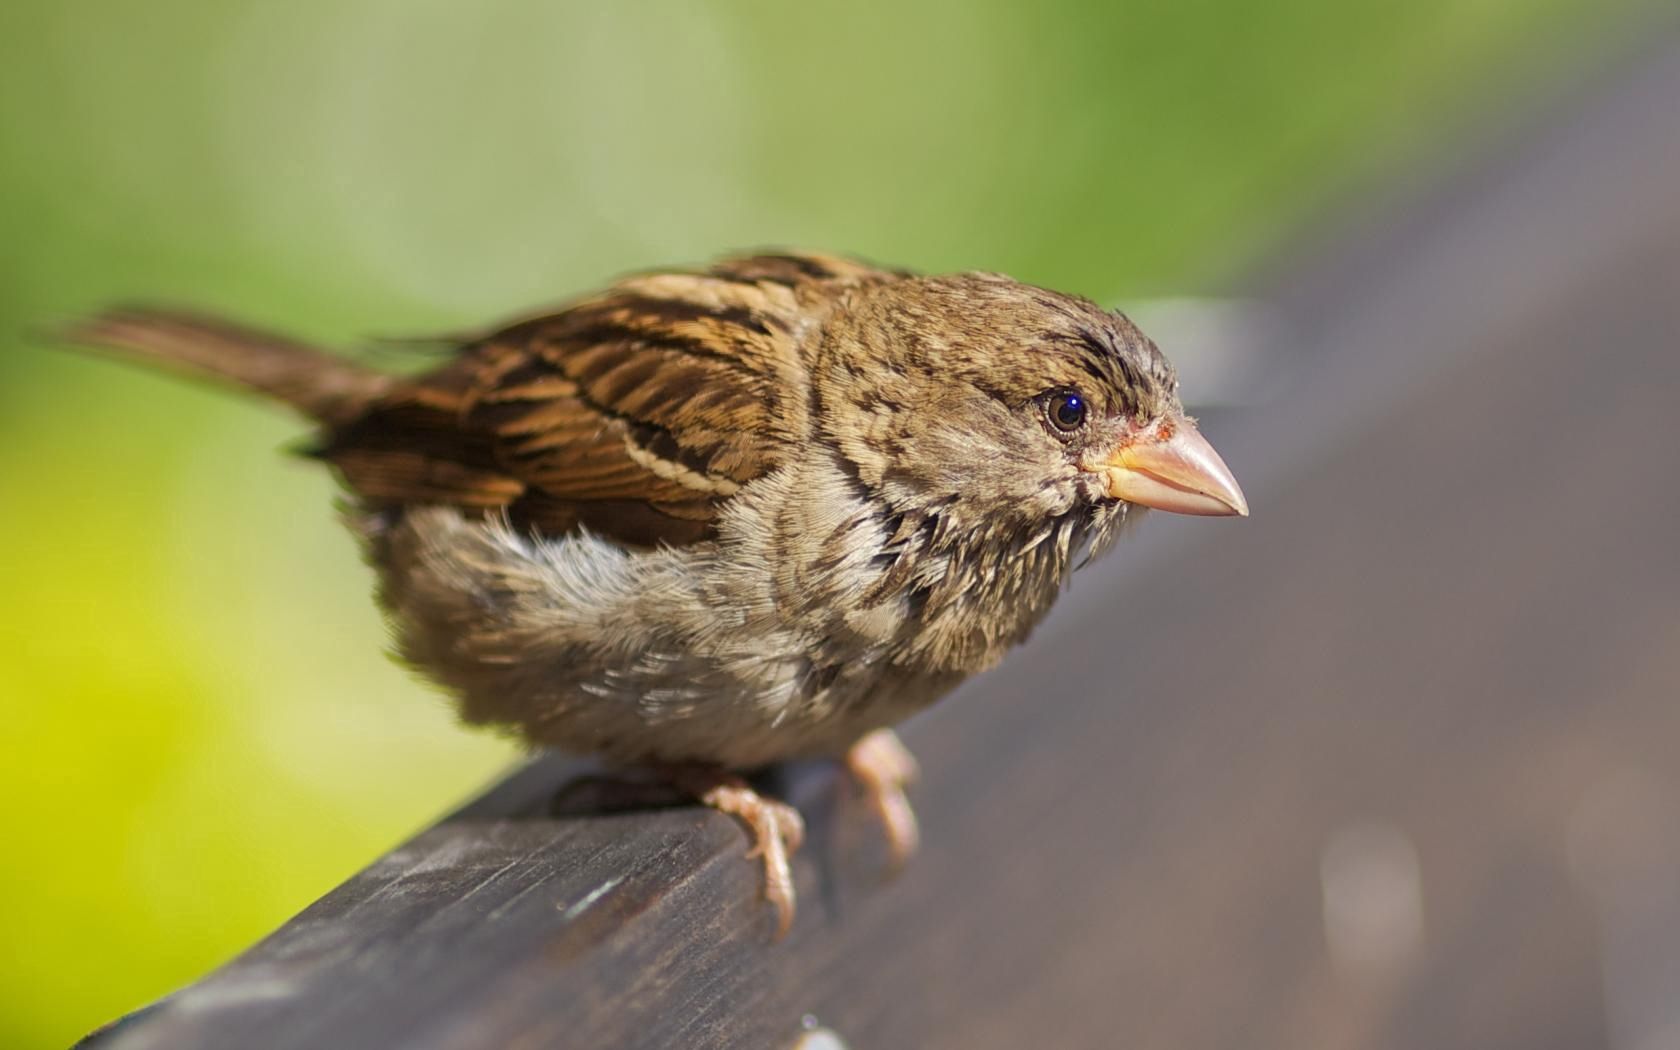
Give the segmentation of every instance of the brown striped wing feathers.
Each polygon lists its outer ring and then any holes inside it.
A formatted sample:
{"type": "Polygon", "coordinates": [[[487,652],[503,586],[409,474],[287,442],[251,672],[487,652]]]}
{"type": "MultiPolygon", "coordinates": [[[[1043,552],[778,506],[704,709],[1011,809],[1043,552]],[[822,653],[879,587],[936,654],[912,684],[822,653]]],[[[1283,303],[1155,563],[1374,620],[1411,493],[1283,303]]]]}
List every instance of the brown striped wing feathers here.
{"type": "Polygon", "coordinates": [[[554,534],[582,525],[630,544],[685,543],[706,536],[719,504],[746,483],[774,469],[806,427],[805,339],[845,288],[898,276],[837,258],[802,255],[732,259],[704,272],[637,275],[557,313],[524,320],[467,345],[456,359],[438,371],[398,386],[360,418],[332,432],[321,454],[337,466],[352,489],[375,504],[441,503],[479,511],[506,511],[516,523],[554,534]]]}

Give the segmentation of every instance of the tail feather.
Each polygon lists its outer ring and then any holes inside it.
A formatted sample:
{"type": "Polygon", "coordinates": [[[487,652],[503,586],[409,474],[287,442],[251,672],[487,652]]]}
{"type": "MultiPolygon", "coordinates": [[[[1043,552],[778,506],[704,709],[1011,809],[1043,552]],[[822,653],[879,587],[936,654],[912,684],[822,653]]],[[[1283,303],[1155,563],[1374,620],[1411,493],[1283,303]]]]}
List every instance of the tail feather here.
{"type": "Polygon", "coordinates": [[[215,379],[277,399],[312,419],[332,426],[350,422],[390,387],[392,377],[284,337],[252,330],[221,320],[189,313],[145,308],[117,308],[74,325],[61,335],[65,341],[109,352],[194,377],[215,379]]]}

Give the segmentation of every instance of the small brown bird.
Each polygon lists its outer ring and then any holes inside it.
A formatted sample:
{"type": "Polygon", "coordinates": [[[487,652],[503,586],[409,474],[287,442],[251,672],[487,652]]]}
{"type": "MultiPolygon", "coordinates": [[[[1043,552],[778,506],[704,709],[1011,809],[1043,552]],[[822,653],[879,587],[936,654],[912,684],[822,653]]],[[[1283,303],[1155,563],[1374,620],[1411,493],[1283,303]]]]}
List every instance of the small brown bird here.
{"type": "Polygon", "coordinates": [[[788,758],[842,755],[879,812],[897,858],[914,850],[917,826],[903,791],[916,766],[889,728],[997,661],[1041,620],[1080,559],[1102,552],[1142,506],[1202,515],[1247,514],[1238,483],[1182,410],[1174,368],[1128,319],[1083,300],[984,273],[923,277],[815,253],[731,258],[702,271],[636,275],[563,308],[465,340],[448,363],[417,377],[395,377],[281,338],[182,313],[118,309],[74,329],[73,340],[248,388],[288,404],[320,426],[311,454],[334,466],[354,499],[348,519],[366,548],[403,657],[451,692],[466,722],[509,728],[531,744],[649,768],[750,827],[783,933],[793,919],[794,895],[787,859],[804,830],[795,809],[755,793],[738,774],[788,758]]]}

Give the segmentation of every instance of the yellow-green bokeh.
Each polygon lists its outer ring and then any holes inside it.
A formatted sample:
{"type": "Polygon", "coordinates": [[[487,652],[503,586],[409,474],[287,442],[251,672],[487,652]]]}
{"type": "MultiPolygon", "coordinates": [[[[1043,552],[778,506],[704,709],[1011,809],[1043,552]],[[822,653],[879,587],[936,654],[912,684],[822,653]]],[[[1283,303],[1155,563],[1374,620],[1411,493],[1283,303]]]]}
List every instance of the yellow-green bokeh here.
{"type": "Polygon", "coordinates": [[[197,304],[331,341],[463,327],[578,291],[617,271],[764,244],[816,245],[925,269],[990,268],[1102,298],[1206,290],[1333,199],[1378,184],[1574,68],[1638,13],[1581,0],[1278,0],[1272,3],[556,3],[539,0],[299,0],[291,2],[7,0],[0,12],[0,717],[0,1047],[57,1045],[224,960],[494,773],[513,754],[506,745],[456,729],[442,703],[384,658],[366,575],[333,518],[329,478],[276,452],[301,432],[281,414],[105,363],[43,350],[27,334],[101,303],[135,298],[197,304]]]}

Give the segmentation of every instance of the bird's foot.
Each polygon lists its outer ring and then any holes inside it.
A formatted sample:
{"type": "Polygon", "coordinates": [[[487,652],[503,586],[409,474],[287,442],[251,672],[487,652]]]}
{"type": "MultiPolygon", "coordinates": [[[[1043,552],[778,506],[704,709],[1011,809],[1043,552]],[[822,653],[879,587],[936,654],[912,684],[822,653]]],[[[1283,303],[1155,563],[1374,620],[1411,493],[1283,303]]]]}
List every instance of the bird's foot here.
{"type": "Polygon", "coordinates": [[[786,935],[791,928],[795,912],[795,892],[788,857],[803,844],[804,823],[797,809],[790,805],[761,795],[740,777],[722,772],[684,772],[677,782],[705,805],[741,820],[753,835],[755,843],[746,856],[762,859],[765,879],[764,896],[777,912],[777,940],[786,935]]]}
{"type": "Polygon", "coordinates": [[[882,823],[895,866],[902,866],[917,849],[919,838],[917,820],[903,788],[918,777],[918,767],[914,758],[891,729],[878,729],[859,739],[847,753],[845,763],[852,776],[857,780],[882,823]]]}

